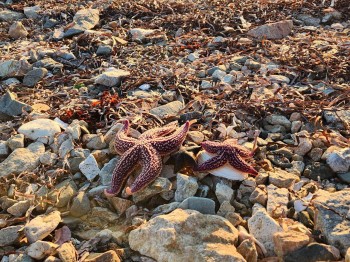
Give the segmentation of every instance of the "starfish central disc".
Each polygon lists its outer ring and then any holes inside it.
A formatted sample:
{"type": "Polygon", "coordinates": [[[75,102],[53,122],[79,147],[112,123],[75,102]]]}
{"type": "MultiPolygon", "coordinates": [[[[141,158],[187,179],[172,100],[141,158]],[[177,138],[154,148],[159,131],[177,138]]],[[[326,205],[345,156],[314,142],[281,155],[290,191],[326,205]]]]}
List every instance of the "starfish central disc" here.
{"type": "Polygon", "coordinates": [[[127,194],[132,194],[144,188],[160,175],[162,168],[162,156],[170,154],[179,149],[185,139],[190,126],[190,122],[186,122],[181,128],[178,128],[174,125],[170,125],[165,127],[152,129],[145,132],[137,139],[128,136],[130,126],[128,120],[125,120],[123,128],[116,134],[115,144],[115,148],[118,153],[122,155],[113,172],[111,187],[105,191],[106,195],[115,195],[119,193],[123,185],[130,174],[138,165],[142,165],[142,171],[130,187],[126,189],[127,194]]]}

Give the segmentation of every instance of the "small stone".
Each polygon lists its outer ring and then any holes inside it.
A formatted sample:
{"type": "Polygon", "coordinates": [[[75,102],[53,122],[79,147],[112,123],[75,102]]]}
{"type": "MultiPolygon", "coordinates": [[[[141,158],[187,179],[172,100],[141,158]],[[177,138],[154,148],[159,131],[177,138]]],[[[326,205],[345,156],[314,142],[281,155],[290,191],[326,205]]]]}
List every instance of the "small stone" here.
{"type": "MultiPolygon", "coordinates": [[[[119,262],[121,261],[116,252],[112,250],[109,250],[109,251],[102,253],[90,253],[88,257],[83,260],[86,262],[119,262]]],[[[145,262],[147,261],[143,261],[141,262],[145,262]]]]}
{"type": "Polygon", "coordinates": [[[92,29],[93,28],[98,24],[99,20],[99,10],[97,9],[81,9],[74,15],[73,20],[73,26],[68,29],[64,34],[64,37],[68,37],[77,34],[82,33],[86,30],[92,29]]]}
{"type": "Polygon", "coordinates": [[[175,192],[175,201],[180,202],[184,200],[189,197],[194,196],[198,188],[197,178],[193,177],[192,177],[178,173],[177,176],[177,188],[175,192]]]}
{"type": "Polygon", "coordinates": [[[219,69],[217,71],[216,69],[212,75],[213,82],[214,81],[222,81],[226,75],[226,72],[223,71],[219,69]]]}
{"type": "Polygon", "coordinates": [[[150,113],[155,115],[162,119],[166,117],[173,116],[177,115],[184,107],[183,108],[183,103],[182,103],[179,101],[174,101],[151,109],[150,112],[150,113]]]}
{"type": "Polygon", "coordinates": [[[248,219],[248,224],[249,232],[259,241],[264,244],[267,251],[267,256],[273,256],[275,253],[274,249],[275,245],[273,239],[273,235],[278,232],[282,232],[283,230],[277,222],[273,218],[268,215],[266,211],[263,208],[256,211],[251,218],[248,219]]]}
{"type": "Polygon", "coordinates": [[[109,68],[109,69],[95,78],[95,84],[98,84],[103,85],[108,87],[119,86],[124,78],[130,75],[130,72],[127,71],[114,68],[109,68]]]}
{"type": "Polygon", "coordinates": [[[187,58],[188,60],[192,62],[193,62],[198,59],[199,59],[200,55],[199,53],[195,52],[190,54],[187,56],[187,58]]]}
{"type": "Polygon", "coordinates": [[[56,250],[59,246],[56,244],[50,242],[38,240],[30,245],[28,247],[26,250],[27,254],[31,257],[38,260],[44,259],[47,256],[52,255],[57,252],[56,251],[56,250]]]}
{"type": "Polygon", "coordinates": [[[108,198],[109,202],[111,203],[113,207],[116,211],[118,215],[119,216],[123,215],[127,209],[133,205],[133,202],[127,199],[125,199],[118,197],[110,197],[112,198],[108,198]]]}
{"type": "Polygon", "coordinates": [[[313,147],[312,142],[309,138],[305,137],[299,137],[299,142],[298,146],[294,148],[295,155],[296,154],[303,156],[309,152],[312,148],[313,147]]]}
{"type": "Polygon", "coordinates": [[[334,247],[323,244],[317,243],[312,243],[308,245],[292,252],[286,255],[283,259],[284,262],[296,262],[294,261],[303,262],[307,262],[328,261],[337,261],[340,257],[339,250],[338,250],[334,247]]]}
{"type": "Polygon", "coordinates": [[[261,204],[262,206],[266,206],[268,198],[265,186],[257,186],[252,193],[249,198],[250,202],[254,204],[257,203],[261,204]]]}
{"type": "Polygon", "coordinates": [[[74,199],[70,209],[70,214],[75,217],[80,217],[90,212],[91,208],[90,201],[86,193],[82,191],[80,191],[76,197],[74,199]]]}
{"type": "Polygon", "coordinates": [[[325,164],[318,162],[314,162],[310,165],[306,166],[306,167],[303,174],[306,177],[316,181],[321,180],[334,178],[334,172],[325,164]]]}
{"type": "Polygon", "coordinates": [[[201,87],[199,88],[204,89],[209,89],[213,87],[213,86],[212,82],[205,80],[204,79],[201,83],[201,87]]]}
{"type": "Polygon", "coordinates": [[[278,218],[285,215],[286,214],[288,209],[287,205],[289,201],[289,193],[288,189],[284,188],[279,188],[271,184],[267,186],[267,192],[268,196],[267,205],[267,211],[270,216],[274,218],[278,218]]]}
{"type": "Polygon", "coordinates": [[[226,213],[235,212],[235,208],[231,205],[229,201],[224,201],[220,206],[219,211],[218,209],[217,215],[224,217],[228,214],[226,213]]]}
{"type": "Polygon", "coordinates": [[[211,199],[199,197],[190,197],[186,199],[178,206],[178,207],[182,209],[188,209],[195,210],[203,214],[215,214],[215,202],[211,199]]]}
{"type": "MultiPolygon", "coordinates": [[[[62,50],[61,51],[57,51],[56,54],[57,56],[62,58],[66,60],[72,60],[77,59],[75,55],[71,52],[66,51],[62,50]]],[[[74,120],[73,121],[74,123],[74,120]]]]}
{"type": "Polygon", "coordinates": [[[36,85],[36,83],[37,83],[47,75],[48,71],[47,69],[43,68],[37,68],[28,72],[25,76],[23,80],[23,84],[27,86],[32,87],[36,85]]]}
{"type": "Polygon", "coordinates": [[[333,171],[334,172],[345,172],[349,171],[350,165],[350,148],[345,148],[347,149],[340,150],[332,153],[328,155],[326,161],[329,166],[333,171]]]}
{"type": "Polygon", "coordinates": [[[59,73],[63,68],[63,64],[56,61],[49,57],[48,58],[44,58],[38,61],[33,64],[33,67],[42,68],[46,68],[44,69],[50,70],[54,73],[59,73]]]}
{"type": "Polygon", "coordinates": [[[218,199],[218,200],[221,204],[225,201],[226,201],[230,202],[233,196],[234,191],[233,190],[232,188],[222,183],[218,183],[217,185],[216,183],[216,188],[215,193],[218,199]]]}
{"type": "Polygon", "coordinates": [[[102,220],[102,221],[106,221],[109,223],[115,223],[119,217],[117,214],[106,208],[102,207],[93,207],[89,216],[89,217],[97,219],[95,218],[98,218],[102,220]]]}
{"type": "Polygon", "coordinates": [[[250,239],[245,239],[245,240],[241,242],[239,246],[237,247],[237,251],[243,256],[246,261],[253,262],[257,262],[258,256],[258,254],[255,243],[250,239]]]}
{"type": "Polygon", "coordinates": [[[269,176],[269,182],[274,185],[281,188],[287,188],[291,187],[294,183],[299,181],[300,179],[298,176],[291,173],[285,171],[281,169],[275,168],[275,170],[273,173],[272,171],[268,172],[269,176]]]}
{"type": "Polygon", "coordinates": [[[112,158],[109,162],[104,165],[99,174],[99,175],[101,178],[101,184],[104,185],[110,185],[112,180],[113,172],[114,169],[117,164],[119,157],[112,158]]]}
{"type": "Polygon", "coordinates": [[[133,202],[137,203],[148,199],[152,197],[153,196],[165,191],[169,191],[171,189],[172,185],[170,181],[166,178],[160,177],[157,178],[148,186],[142,190],[139,191],[134,194],[133,195],[133,202]]]}
{"type": "Polygon", "coordinates": [[[24,215],[29,208],[30,206],[30,201],[28,200],[24,200],[16,203],[7,209],[7,212],[13,215],[13,216],[20,217],[24,215]]]}
{"type": "Polygon", "coordinates": [[[39,14],[37,13],[41,10],[40,6],[36,5],[37,6],[24,7],[23,10],[26,17],[30,19],[34,19],[38,18],[39,14]]]}
{"type": "Polygon", "coordinates": [[[301,232],[295,231],[288,231],[284,232],[277,232],[273,237],[275,247],[275,251],[278,257],[281,259],[286,255],[308,245],[311,239],[310,238],[307,234],[301,232]]]}
{"type": "Polygon", "coordinates": [[[314,26],[316,27],[320,25],[321,19],[319,18],[314,17],[308,14],[299,14],[297,17],[297,19],[301,21],[307,26],[314,26]]]}
{"type": "Polygon", "coordinates": [[[223,82],[230,85],[233,84],[236,79],[236,76],[229,74],[227,74],[227,76],[226,74],[222,80],[223,82]]]}
{"type": "Polygon", "coordinates": [[[10,27],[8,32],[11,37],[15,39],[24,38],[29,34],[21,22],[14,22],[10,27]]]}
{"type": "Polygon", "coordinates": [[[105,55],[109,55],[113,52],[113,48],[111,46],[107,45],[100,45],[97,50],[96,53],[96,55],[100,55],[101,56],[105,55]]]}
{"type": "Polygon", "coordinates": [[[281,125],[285,127],[288,131],[291,127],[292,124],[285,116],[273,114],[268,116],[265,119],[269,124],[274,125],[281,125]]]}
{"type": "Polygon", "coordinates": [[[133,41],[143,42],[144,41],[147,39],[147,36],[153,35],[156,31],[152,29],[150,29],[134,28],[130,30],[129,33],[130,34],[133,41]]]}
{"type": "Polygon", "coordinates": [[[18,226],[9,226],[0,230],[0,247],[9,246],[10,246],[17,243],[22,235],[21,230],[24,227],[20,225],[18,226]]]}
{"type": "Polygon", "coordinates": [[[22,134],[18,134],[11,137],[11,138],[7,140],[7,144],[10,148],[13,151],[18,148],[24,148],[24,135],[22,134]]]}
{"type": "Polygon", "coordinates": [[[291,127],[291,131],[292,133],[296,133],[299,132],[300,129],[302,125],[302,122],[298,120],[299,121],[293,121],[291,127]]]}
{"type": "Polygon", "coordinates": [[[67,139],[60,145],[58,153],[61,159],[65,159],[74,148],[74,143],[71,137],[67,137],[67,139]]]}
{"type": "Polygon", "coordinates": [[[60,213],[61,212],[57,211],[50,212],[52,213],[37,216],[33,219],[27,224],[25,225],[24,230],[25,234],[28,239],[29,242],[32,243],[36,242],[37,240],[41,240],[43,239],[51,233],[57,226],[60,223],[61,219],[60,213]]]}
{"type": "MultiPolygon", "coordinates": [[[[0,120],[8,120],[12,119],[12,117],[20,115],[24,112],[22,111],[26,111],[28,112],[32,110],[32,107],[28,105],[17,100],[16,101],[17,95],[8,91],[0,98],[0,120]]],[[[0,69],[0,78],[1,76],[1,67],[0,69]]]]}
{"type": "Polygon", "coordinates": [[[204,137],[205,138],[203,133],[198,131],[189,131],[188,133],[188,137],[194,142],[197,144],[198,144],[204,141],[204,137]]]}
{"type": "Polygon", "coordinates": [[[348,173],[338,173],[337,176],[341,181],[345,183],[350,184],[350,172],[346,172],[348,173]]]}
{"type": "Polygon", "coordinates": [[[305,166],[304,162],[302,161],[293,161],[291,162],[292,166],[291,168],[286,168],[286,171],[294,174],[298,176],[301,176],[302,172],[303,173],[305,166]]]}
{"type": "Polygon", "coordinates": [[[57,133],[61,132],[61,128],[60,127],[56,122],[49,119],[38,119],[31,121],[24,124],[19,127],[18,131],[19,133],[24,135],[25,137],[35,141],[35,140],[45,138],[47,138],[47,143],[51,143],[52,142],[55,135],[57,133]]]}
{"type": "Polygon", "coordinates": [[[244,65],[249,69],[253,70],[257,70],[261,68],[261,63],[258,62],[253,60],[254,59],[247,59],[244,65]]]}
{"type": "Polygon", "coordinates": [[[313,148],[308,154],[308,155],[314,162],[319,161],[320,161],[323,153],[323,150],[320,148],[313,148]]]}
{"type": "Polygon", "coordinates": [[[102,149],[107,147],[107,144],[105,143],[103,134],[86,134],[83,136],[83,140],[86,144],[86,147],[90,149],[94,149],[97,150],[102,149]]]}
{"type": "Polygon", "coordinates": [[[60,258],[62,262],[77,262],[77,254],[76,250],[74,246],[71,242],[67,242],[67,243],[62,244],[57,250],[59,257],[60,258]]]}
{"type": "Polygon", "coordinates": [[[293,121],[291,122],[296,121],[302,120],[301,119],[301,114],[298,112],[293,112],[290,117],[290,121],[293,121]]]}
{"type": "Polygon", "coordinates": [[[225,216],[225,217],[232,225],[236,227],[237,226],[243,223],[244,220],[243,219],[240,215],[240,214],[233,212],[228,212],[225,216]]]}
{"type": "Polygon", "coordinates": [[[347,250],[347,251],[345,255],[345,262],[350,262],[350,246],[347,250]]]}
{"type": "Polygon", "coordinates": [[[290,34],[293,27],[293,23],[292,20],[283,20],[285,21],[280,21],[275,23],[271,23],[260,26],[259,26],[248,31],[248,35],[260,39],[264,38],[269,39],[281,39],[289,35],[290,34]]]}
{"type": "Polygon", "coordinates": [[[63,207],[67,206],[67,205],[76,193],[77,189],[75,184],[72,180],[68,179],[67,179],[56,185],[54,189],[49,193],[49,199],[53,202],[56,207],[63,207]]]}
{"type": "Polygon", "coordinates": [[[8,156],[9,152],[9,148],[6,141],[0,141],[0,157],[4,157],[8,156]]]}
{"type": "Polygon", "coordinates": [[[0,63],[0,78],[11,77],[21,77],[31,70],[31,66],[32,67],[28,61],[23,59],[24,60],[7,60],[3,62],[0,63]]]}
{"type": "Polygon", "coordinates": [[[47,152],[46,152],[42,155],[40,157],[40,162],[45,165],[52,166],[56,163],[58,158],[57,154],[49,152],[48,150],[47,152]]]}
{"type": "Polygon", "coordinates": [[[95,158],[91,153],[86,159],[79,164],[79,168],[80,170],[89,181],[92,181],[95,177],[99,175],[100,171],[98,164],[95,158]]]}

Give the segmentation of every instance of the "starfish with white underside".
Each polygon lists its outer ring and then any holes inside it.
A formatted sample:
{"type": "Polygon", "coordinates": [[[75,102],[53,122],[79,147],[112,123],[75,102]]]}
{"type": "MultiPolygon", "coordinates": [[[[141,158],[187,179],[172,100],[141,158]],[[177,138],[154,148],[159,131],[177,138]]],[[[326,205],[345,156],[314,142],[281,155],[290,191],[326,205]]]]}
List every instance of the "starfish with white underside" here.
{"type": "Polygon", "coordinates": [[[142,165],[142,170],[131,186],[126,188],[126,194],[131,195],[144,188],[153,181],[160,175],[162,168],[162,160],[161,156],[167,155],[172,153],[179,149],[185,139],[190,126],[190,122],[187,122],[180,128],[173,124],[160,128],[151,129],[143,133],[136,139],[128,136],[129,128],[130,125],[128,120],[124,120],[124,127],[117,133],[115,141],[115,149],[121,156],[113,172],[111,187],[104,192],[108,196],[112,196],[118,194],[129,175],[138,165],[142,165]]]}
{"type": "MultiPolygon", "coordinates": [[[[255,150],[251,151],[242,146],[238,145],[236,139],[227,139],[226,141],[220,142],[206,141],[201,143],[201,145],[208,153],[217,154],[210,159],[198,165],[193,169],[196,171],[208,171],[216,169],[221,167],[228,163],[234,168],[242,172],[247,173],[254,175],[257,175],[258,173],[255,169],[244,160],[248,158],[253,157],[255,150]]],[[[254,147],[255,149],[256,143],[256,141],[254,147]]]]}

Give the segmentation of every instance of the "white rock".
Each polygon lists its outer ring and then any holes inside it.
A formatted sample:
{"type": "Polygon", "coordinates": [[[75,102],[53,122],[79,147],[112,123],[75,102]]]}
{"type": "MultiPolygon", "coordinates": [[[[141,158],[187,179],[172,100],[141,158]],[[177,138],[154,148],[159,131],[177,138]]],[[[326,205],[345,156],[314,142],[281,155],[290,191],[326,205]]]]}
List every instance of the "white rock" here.
{"type": "MultiPolygon", "coordinates": [[[[216,176],[226,178],[230,180],[238,181],[242,181],[248,177],[248,174],[238,170],[234,168],[230,165],[229,164],[225,164],[225,165],[219,168],[212,170],[208,171],[212,174],[216,176]]],[[[210,159],[216,155],[212,154],[211,154],[203,150],[198,154],[197,159],[198,163],[200,164],[210,159]]]]}
{"type": "Polygon", "coordinates": [[[59,125],[55,122],[49,119],[37,119],[32,121],[31,121],[22,125],[18,130],[19,133],[32,140],[36,140],[40,138],[48,138],[48,143],[52,143],[55,134],[61,132],[61,129],[59,125]]]}
{"type": "Polygon", "coordinates": [[[35,259],[40,260],[46,257],[47,256],[52,255],[56,252],[56,248],[57,248],[60,246],[51,242],[43,241],[39,240],[29,246],[26,250],[27,254],[31,257],[35,259]]]}
{"type": "Polygon", "coordinates": [[[249,233],[253,235],[257,240],[264,244],[267,251],[267,256],[275,256],[274,246],[273,235],[277,232],[283,231],[279,224],[271,217],[267,213],[264,208],[259,208],[248,221],[249,233]]]}
{"type": "Polygon", "coordinates": [[[327,157],[326,161],[327,163],[334,172],[346,172],[349,170],[350,166],[350,148],[346,148],[348,149],[344,149],[330,153],[327,157]]]}
{"type": "Polygon", "coordinates": [[[98,164],[95,158],[91,153],[86,159],[79,164],[79,168],[86,178],[90,181],[92,181],[98,174],[99,176],[100,170],[98,164]]]}
{"type": "Polygon", "coordinates": [[[58,158],[57,154],[49,152],[48,150],[47,152],[46,152],[42,155],[40,157],[40,162],[45,165],[49,165],[51,166],[55,164],[58,158]]]}
{"type": "Polygon", "coordinates": [[[217,183],[215,193],[221,205],[224,201],[226,201],[230,202],[232,198],[234,192],[232,188],[227,185],[226,185],[222,183],[217,183]]]}
{"type": "Polygon", "coordinates": [[[103,85],[109,87],[117,86],[120,85],[122,79],[130,75],[130,72],[127,71],[114,68],[109,68],[109,69],[95,78],[95,84],[98,84],[103,85]]]}
{"type": "Polygon", "coordinates": [[[59,155],[61,159],[62,157],[62,159],[66,157],[68,153],[69,154],[74,148],[74,145],[73,141],[71,137],[70,137],[64,141],[59,148],[59,155]]]}
{"type": "Polygon", "coordinates": [[[60,212],[58,211],[54,211],[48,214],[40,215],[31,220],[29,223],[25,225],[25,227],[24,231],[27,238],[30,243],[34,243],[38,240],[42,240],[43,239],[47,236],[57,227],[61,220],[60,212]]]}
{"type": "Polygon", "coordinates": [[[134,28],[129,31],[129,33],[131,36],[132,40],[137,41],[142,41],[148,36],[156,32],[154,31],[156,30],[150,29],[134,28]]]}
{"type": "Polygon", "coordinates": [[[267,204],[267,211],[269,215],[275,218],[281,217],[281,216],[286,214],[288,209],[287,205],[289,201],[289,193],[288,189],[284,188],[279,188],[271,184],[267,186],[268,199],[267,204]]]}
{"type": "Polygon", "coordinates": [[[13,136],[9,139],[8,139],[7,143],[11,150],[13,151],[18,148],[23,148],[24,146],[24,135],[22,134],[18,134],[13,136]]]}
{"type": "Polygon", "coordinates": [[[180,202],[181,202],[187,198],[195,195],[196,192],[198,188],[197,178],[188,176],[183,174],[178,173],[177,176],[177,188],[175,192],[175,201],[180,202]]]}
{"type": "Polygon", "coordinates": [[[288,77],[280,75],[271,75],[268,77],[271,82],[283,83],[287,83],[287,85],[290,81],[290,79],[288,77]]]}

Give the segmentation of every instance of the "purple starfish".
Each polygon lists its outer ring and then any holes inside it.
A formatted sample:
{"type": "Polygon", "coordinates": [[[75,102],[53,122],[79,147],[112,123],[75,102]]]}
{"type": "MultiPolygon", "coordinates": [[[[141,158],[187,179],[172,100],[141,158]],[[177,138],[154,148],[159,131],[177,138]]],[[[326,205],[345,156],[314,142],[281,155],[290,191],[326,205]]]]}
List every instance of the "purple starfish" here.
{"type": "Polygon", "coordinates": [[[259,173],[243,159],[253,157],[255,150],[251,151],[247,150],[245,147],[238,145],[236,139],[229,139],[222,142],[218,142],[206,141],[200,144],[207,152],[212,153],[217,155],[201,164],[197,165],[194,169],[196,171],[207,171],[211,170],[216,169],[224,165],[228,162],[231,166],[243,172],[253,174],[251,175],[256,175],[259,173]]]}
{"type": "Polygon", "coordinates": [[[118,153],[122,155],[113,172],[111,187],[105,191],[105,195],[109,196],[118,194],[130,173],[136,168],[139,163],[142,167],[142,171],[131,186],[126,188],[126,193],[130,195],[142,189],[149,184],[160,175],[162,167],[162,161],[161,156],[167,155],[177,150],[182,144],[185,139],[190,126],[190,122],[186,122],[179,130],[176,125],[169,125],[161,128],[157,128],[146,131],[137,139],[128,136],[129,128],[129,120],[124,120],[124,127],[117,133],[115,141],[115,148],[118,153]]]}

